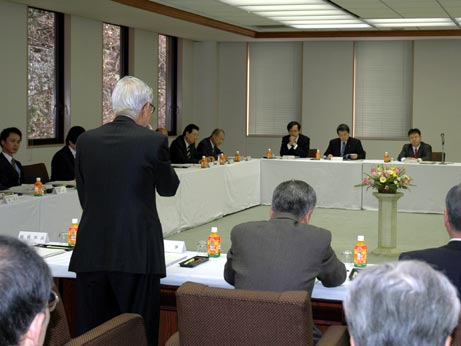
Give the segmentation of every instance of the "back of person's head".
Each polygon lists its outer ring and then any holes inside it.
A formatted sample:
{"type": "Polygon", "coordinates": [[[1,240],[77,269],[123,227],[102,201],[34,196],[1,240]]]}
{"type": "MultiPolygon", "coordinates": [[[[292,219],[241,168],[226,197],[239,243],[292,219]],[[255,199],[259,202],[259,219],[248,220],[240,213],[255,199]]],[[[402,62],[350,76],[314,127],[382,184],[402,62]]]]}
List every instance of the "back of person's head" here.
{"type": "Polygon", "coordinates": [[[192,133],[193,130],[195,130],[199,131],[199,127],[197,125],[193,124],[189,124],[184,128],[183,135],[184,137],[186,134],[187,133],[192,133]]]}
{"type": "Polygon", "coordinates": [[[112,95],[112,107],[116,116],[122,114],[134,117],[138,116],[145,105],[152,102],[153,96],[153,91],[145,82],[135,77],[129,76],[125,76],[116,83],[112,95]]]}
{"type": "Polygon", "coordinates": [[[48,266],[40,256],[31,248],[26,244],[14,238],[6,236],[0,235],[0,345],[12,345],[16,346],[21,344],[21,339],[27,332],[36,315],[42,312],[44,313],[50,296],[51,290],[52,278],[48,266]]]}
{"type": "Polygon", "coordinates": [[[21,140],[22,138],[22,133],[18,128],[14,127],[10,127],[2,130],[0,134],[0,142],[2,141],[6,141],[6,140],[11,133],[17,134],[20,138],[21,140]]]}
{"type": "Polygon", "coordinates": [[[272,205],[271,207],[274,212],[284,212],[292,214],[299,218],[303,217],[310,211],[314,209],[316,202],[316,194],[314,190],[310,185],[303,181],[297,180],[291,180],[280,183],[274,190],[272,198],[272,205]]]}
{"type": "Polygon", "coordinates": [[[452,187],[447,194],[445,202],[446,202],[446,210],[449,223],[452,229],[461,232],[461,183],[452,187]]]}
{"type": "Polygon", "coordinates": [[[421,136],[421,131],[417,128],[413,128],[409,130],[408,133],[408,137],[413,134],[419,134],[417,135],[421,136]]]}
{"type": "Polygon", "coordinates": [[[292,127],[296,125],[299,131],[300,129],[301,131],[301,124],[299,122],[295,121],[290,121],[287,126],[287,130],[289,131],[292,127]]]}
{"type": "Polygon", "coordinates": [[[66,137],[66,139],[65,141],[67,146],[71,142],[75,144],[76,144],[78,138],[81,134],[85,132],[85,130],[83,127],[79,126],[75,126],[71,127],[66,137]]]}
{"type": "Polygon", "coordinates": [[[337,133],[347,131],[345,132],[350,133],[350,129],[348,125],[346,124],[342,124],[338,125],[337,129],[337,133]]]}
{"type": "Polygon", "coordinates": [[[460,305],[456,289],[444,275],[425,263],[417,261],[403,261],[371,266],[360,272],[358,276],[352,283],[343,304],[350,334],[355,346],[443,346],[457,325],[460,309],[460,305]]]}

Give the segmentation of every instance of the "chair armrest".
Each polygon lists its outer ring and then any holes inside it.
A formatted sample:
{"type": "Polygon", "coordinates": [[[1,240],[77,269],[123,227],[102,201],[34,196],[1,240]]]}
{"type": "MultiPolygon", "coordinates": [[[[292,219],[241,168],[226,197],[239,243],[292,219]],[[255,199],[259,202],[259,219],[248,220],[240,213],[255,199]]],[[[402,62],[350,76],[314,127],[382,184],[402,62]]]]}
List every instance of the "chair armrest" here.
{"type": "Polygon", "coordinates": [[[337,325],[333,325],[328,328],[323,334],[320,340],[318,341],[317,346],[350,346],[349,334],[346,326],[337,325]]]}
{"type": "Polygon", "coordinates": [[[113,318],[72,340],[65,344],[65,346],[79,346],[83,345],[88,346],[104,346],[108,345],[117,346],[130,345],[147,346],[146,336],[143,318],[140,315],[124,313],[113,318]]]}
{"type": "Polygon", "coordinates": [[[180,332],[176,332],[169,338],[165,344],[165,346],[180,346],[179,333],[180,332]]]}

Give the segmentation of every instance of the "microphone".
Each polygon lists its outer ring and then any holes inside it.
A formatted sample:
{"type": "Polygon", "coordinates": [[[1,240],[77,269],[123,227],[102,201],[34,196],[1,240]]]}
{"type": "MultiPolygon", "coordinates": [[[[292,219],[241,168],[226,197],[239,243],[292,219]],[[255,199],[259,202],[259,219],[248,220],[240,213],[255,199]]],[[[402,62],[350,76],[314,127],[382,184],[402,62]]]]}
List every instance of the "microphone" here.
{"type": "Polygon", "coordinates": [[[442,145],[446,144],[445,143],[445,134],[443,133],[440,134],[441,137],[442,145]]]}

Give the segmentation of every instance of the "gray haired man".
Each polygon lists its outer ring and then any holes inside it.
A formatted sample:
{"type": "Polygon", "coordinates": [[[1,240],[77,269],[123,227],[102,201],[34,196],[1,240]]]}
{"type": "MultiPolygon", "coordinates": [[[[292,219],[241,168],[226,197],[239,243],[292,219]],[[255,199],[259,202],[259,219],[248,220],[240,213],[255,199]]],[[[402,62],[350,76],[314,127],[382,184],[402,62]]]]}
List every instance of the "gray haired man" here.
{"type": "Polygon", "coordinates": [[[352,346],[447,346],[451,344],[451,335],[458,323],[460,305],[456,289],[444,275],[423,262],[415,261],[403,261],[369,267],[358,275],[352,284],[343,305],[345,310],[352,346]]]}
{"type": "Polygon", "coordinates": [[[247,289],[281,291],[288,290],[307,290],[311,295],[316,277],[326,286],[331,287],[341,285],[346,277],[346,270],[344,264],[338,260],[331,246],[331,235],[330,231],[308,224],[316,203],[316,194],[312,187],[304,181],[291,180],[280,183],[273,192],[272,205],[270,212],[270,220],[244,223],[234,227],[231,232],[232,245],[228,252],[224,275],[226,281],[237,288],[247,289]]]}
{"type": "Polygon", "coordinates": [[[0,240],[0,345],[31,346],[39,346],[43,344],[46,331],[51,311],[57,302],[57,296],[51,290],[52,278],[48,266],[38,254],[26,244],[16,239],[1,235],[0,240]]]}

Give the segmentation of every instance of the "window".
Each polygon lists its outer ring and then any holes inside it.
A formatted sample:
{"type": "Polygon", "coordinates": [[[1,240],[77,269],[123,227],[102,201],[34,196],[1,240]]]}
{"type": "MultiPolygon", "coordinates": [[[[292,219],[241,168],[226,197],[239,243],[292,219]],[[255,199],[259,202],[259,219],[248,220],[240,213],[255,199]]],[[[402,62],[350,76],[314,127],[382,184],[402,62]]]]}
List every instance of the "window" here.
{"type": "Polygon", "coordinates": [[[412,116],[412,91],[413,69],[413,41],[383,41],[381,42],[357,42],[355,52],[356,56],[355,83],[355,135],[362,138],[376,138],[381,139],[406,138],[408,129],[411,128],[412,116]]]}
{"type": "Polygon", "coordinates": [[[158,35],[158,108],[158,121],[157,126],[162,127],[167,129],[169,134],[172,135],[176,134],[177,118],[177,44],[177,38],[164,35],[158,35]]]}
{"type": "Polygon", "coordinates": [[[103,107],[103,123],[112,122],[114,115],[112,108],[111,95],[117,81],[128,73],[128,43],[127,39],[128,35],[128,28],[111,24],[103,23],[103,107]]]}
{"type": "Polygon", "coordinates": [[[64,102],[64,57],[63,44],[64,18],[62,14],[34,8],[28,8],[28,103],[27,126],[27,136],[29,145],[34,145],[62,143],[63,139],[64,118],[66,114],[66,108],[64,102]]]}
{"type": "Polygon", "coordinates": [[[247,134],[254,135],[280,135],[285,133],[287,123],[293,120],[299,121],[301,112],[302,54],[302,45],[298,42],[275,42],[273,43],[249,43],[248,54],[248,80],[247,111],[248,123],[247,134]]]}

